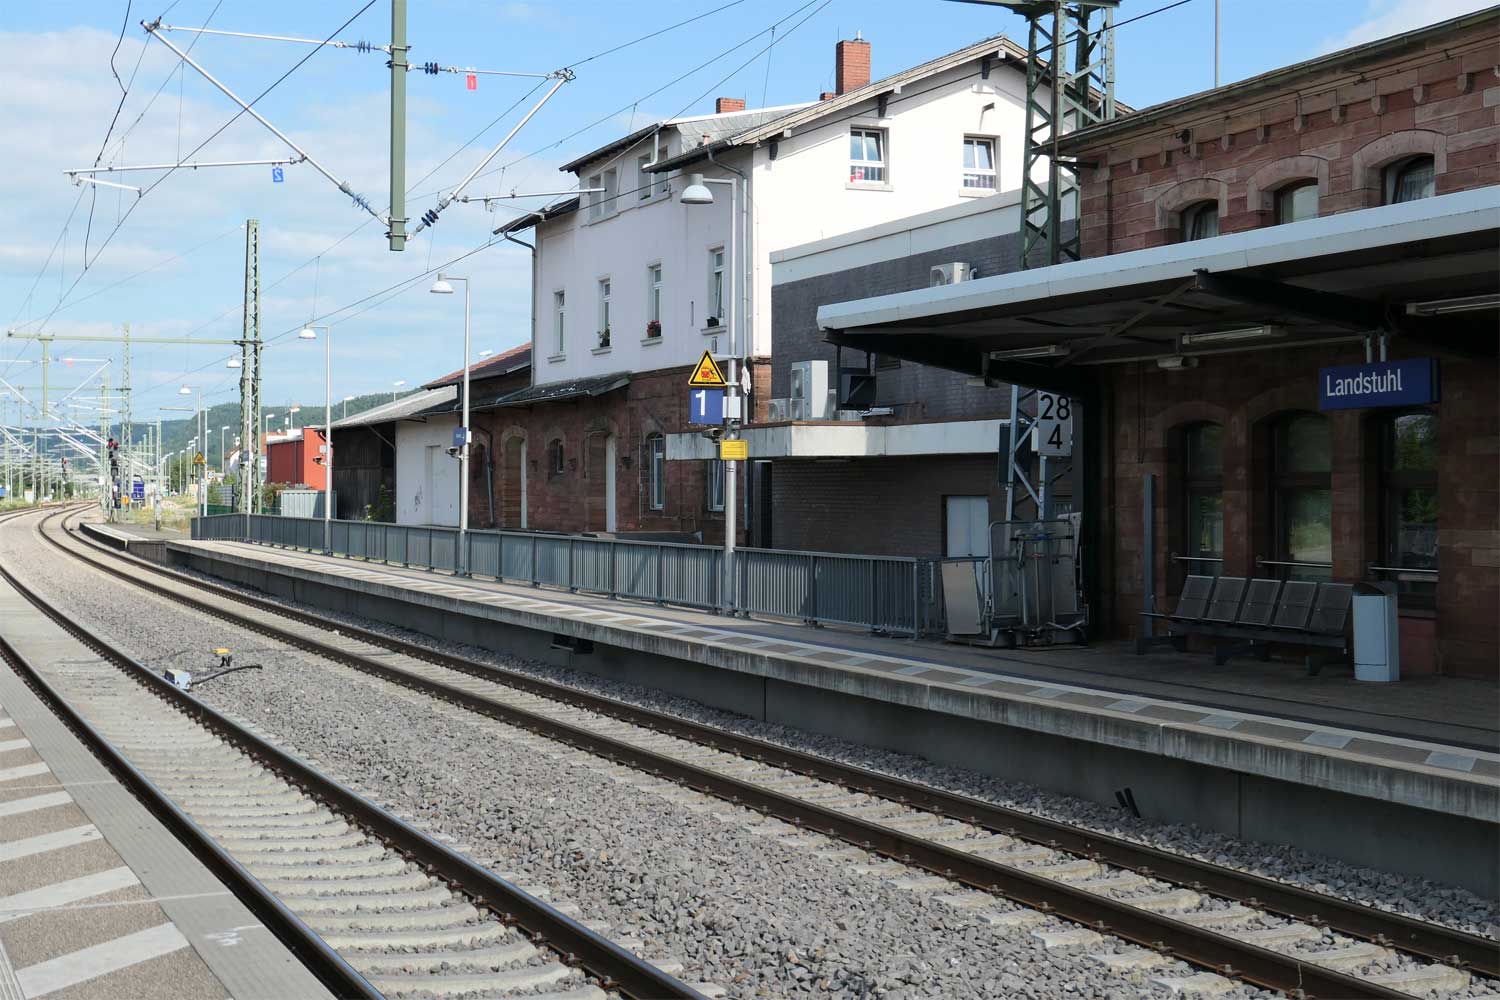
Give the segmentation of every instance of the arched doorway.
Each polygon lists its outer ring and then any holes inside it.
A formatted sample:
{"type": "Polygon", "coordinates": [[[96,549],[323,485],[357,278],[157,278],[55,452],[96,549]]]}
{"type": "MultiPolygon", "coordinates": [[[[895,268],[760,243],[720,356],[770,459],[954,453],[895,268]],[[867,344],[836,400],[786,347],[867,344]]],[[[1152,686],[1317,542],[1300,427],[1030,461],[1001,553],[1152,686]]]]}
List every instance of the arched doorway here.
{"type": "Polygon", "coordinates": [[[501,494],[500,527],[512,530],[527,529],[527,483],[526,438],[518,436],[507,440],[503,447],[501,494]]]}
{"type": "Polygon", "coordinates": [[[588,481],[586,499],[586,530],[612,532],[617,530],[617,518],[615,492],[616,443],[613,435],[606,432],[597,432],[588,437],[586,460],[588,472],[588,481]]]}

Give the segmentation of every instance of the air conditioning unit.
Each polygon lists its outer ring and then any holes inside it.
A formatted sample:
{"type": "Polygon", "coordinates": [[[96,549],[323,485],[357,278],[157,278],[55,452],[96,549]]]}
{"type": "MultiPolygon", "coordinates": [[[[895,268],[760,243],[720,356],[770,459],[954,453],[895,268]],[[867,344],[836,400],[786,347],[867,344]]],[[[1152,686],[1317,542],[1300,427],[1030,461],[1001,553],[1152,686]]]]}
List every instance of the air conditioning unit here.
{"type": "Polygon", "coordinates": [[[791,404],[791,420],[821,420],[828,419],[832,387],[829,383],[829,362],[825,360],[812,360],[793,363],[790,370],[791,404]]]}
{"type": "Polygon", "coordinates": [[[773,398],[768,401],[767,422],[783,422],[791,420],[792,402],[791,398],[773,398]]]}
{"type": "Polygon", "coordinates": [[[960,262],[953,262],[930,267],[930,287],[953,284],[970,280],[976,275],[972,264],[960,262]]]}

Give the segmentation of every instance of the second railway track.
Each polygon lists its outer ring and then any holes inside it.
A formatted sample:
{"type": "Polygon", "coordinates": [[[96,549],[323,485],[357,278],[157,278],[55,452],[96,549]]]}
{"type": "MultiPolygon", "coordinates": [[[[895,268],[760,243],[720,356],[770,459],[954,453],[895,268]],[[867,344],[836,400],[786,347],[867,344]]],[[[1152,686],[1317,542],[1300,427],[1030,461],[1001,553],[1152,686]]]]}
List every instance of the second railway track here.
{"type": "Polygon", "coordinates": [[[325,619],[130,557],[69,535],[66,542],[44,531],[49,543],[105,572],[189,607],[332,660],[633,767],[656,774],[1034,908],[1110,932],[1151,949],[1270,988],[1316,996],[1400,996],[1465,985],[1469,969],[1491,976],[1499,972],[1494,941],[1186,857],[753,739],[325,619]],[[1438,963],[1386,968],[1398,952],[1438,963]],[[1344,936],[1331,947],[1316,947],[1326,928],[1344,936]]]}

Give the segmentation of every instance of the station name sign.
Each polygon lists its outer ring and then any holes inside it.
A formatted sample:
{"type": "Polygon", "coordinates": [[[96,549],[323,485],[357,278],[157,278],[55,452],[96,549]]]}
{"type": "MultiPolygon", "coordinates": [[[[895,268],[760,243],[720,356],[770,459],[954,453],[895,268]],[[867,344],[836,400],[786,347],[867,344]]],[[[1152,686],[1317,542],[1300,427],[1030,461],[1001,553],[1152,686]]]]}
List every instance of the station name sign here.
{"type": "Polygon", "coordinates": [[[1320,410],[1329,410],[1402,406],[1436,403],[1439,399],[1439,369],[1436,360],[1431,358],[1417,358],[1321,368],[1319,372],[1318,400],[1320,410]]]}

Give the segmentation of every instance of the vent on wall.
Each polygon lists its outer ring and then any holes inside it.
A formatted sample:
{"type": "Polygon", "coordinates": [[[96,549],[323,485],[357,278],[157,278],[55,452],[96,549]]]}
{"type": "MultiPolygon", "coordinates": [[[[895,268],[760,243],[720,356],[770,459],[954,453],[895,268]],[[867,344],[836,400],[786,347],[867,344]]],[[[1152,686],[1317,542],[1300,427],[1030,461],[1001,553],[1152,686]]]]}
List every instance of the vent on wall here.
{"type": "Polygon", "coordinates": [[[930,270],[929,287],[953,284],[964,281],[972,280],[976,275],[975,270],[971,264],[960,262],[954,262],[933,266],[930,270]]]}

